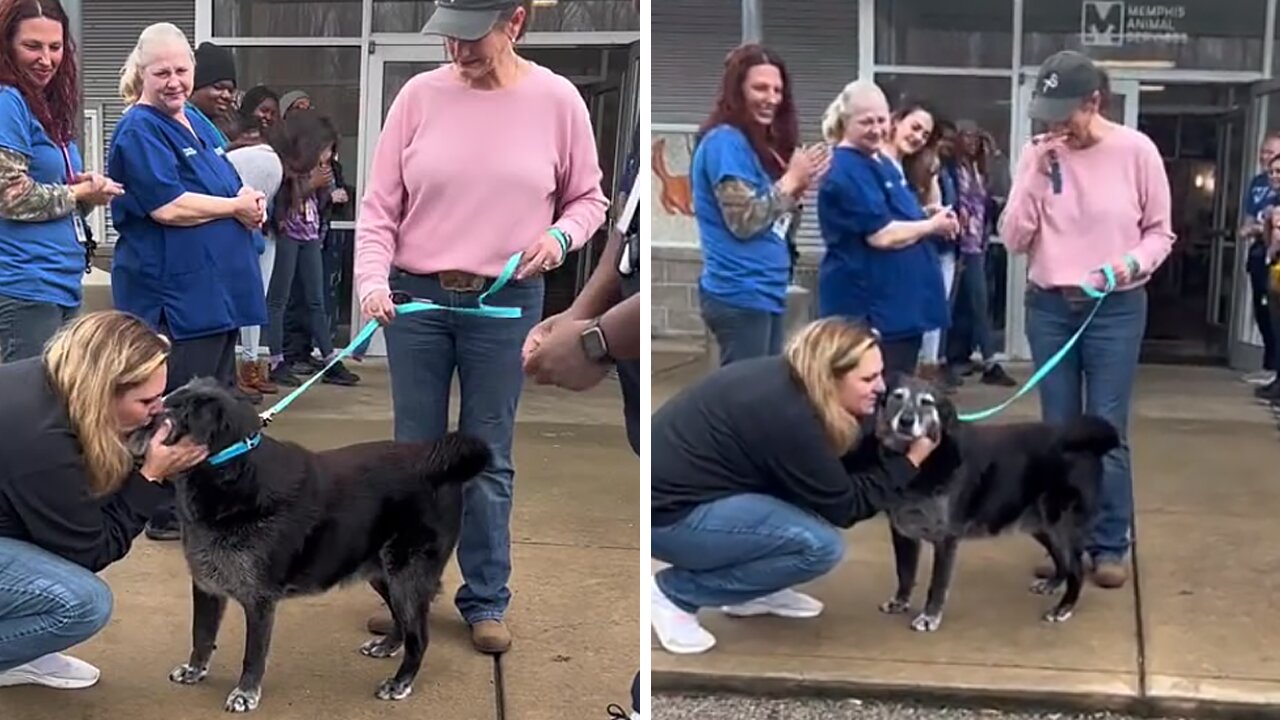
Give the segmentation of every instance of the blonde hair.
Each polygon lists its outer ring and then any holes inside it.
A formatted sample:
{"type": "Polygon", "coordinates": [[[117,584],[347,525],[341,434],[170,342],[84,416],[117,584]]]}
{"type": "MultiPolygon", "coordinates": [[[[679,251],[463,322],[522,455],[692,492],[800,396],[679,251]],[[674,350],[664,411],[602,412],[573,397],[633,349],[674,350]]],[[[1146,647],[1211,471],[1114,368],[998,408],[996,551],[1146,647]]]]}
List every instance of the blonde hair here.
{"type": "Polygon", "coordinates": [[[143,84],[143,74],[145,67],[151,63],[159,49],[179,44],[185,47],[193,64],[196,57],[184,32],[173,23],[163,22],[150,25],[142,31],[135,46],[129,55],[121,71],[119,94],[126,108],[132,107],[141,99],[143,84]]]}
{"type": "Polygon", "coordinates": [[[91,491],[94,496],[108,495],[119,488],[129,473],[133,460],[123,440],[114,406],[119,395],[145,382],[167,362],[171,346],[168,339],[156,333],[137,317],[118,311],[103,311],[83,315],[64,326],[48,343],[43,355],[45,369],[51,383],[66,403],[71,424],[84,453],[91,491]]]}
{"type": "Polygon", "coordinates": [[[855,110],[862,109],[872,102],[883,103],[887,110],[888,104],[887,98],[879,86],[869,80],[858,80],[848,83],[827,107],[821,122],[821,130],[824,138],[831,143],[838,143],[844,138],[847,120],[855,110]]]}
{"type": "Polygon", "coordinates": [[[789,341],[784,353],[793,375],[803,387],[819,416],[833,450],[842,455],[854,446],[859,434],[859,422],[841,405],[838,386],[842,378],[857,367],[868,351],[880,344],[877,335],[866,326],[835,318],[829,318],[812,322],[804,327],[789,341]]]}

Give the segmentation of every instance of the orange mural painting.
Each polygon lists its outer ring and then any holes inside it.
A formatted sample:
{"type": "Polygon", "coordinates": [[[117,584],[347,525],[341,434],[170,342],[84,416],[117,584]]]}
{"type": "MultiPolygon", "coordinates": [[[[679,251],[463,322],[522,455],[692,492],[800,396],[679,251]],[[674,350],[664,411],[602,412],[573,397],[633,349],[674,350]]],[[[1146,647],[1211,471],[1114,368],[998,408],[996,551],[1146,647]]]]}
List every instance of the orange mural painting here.
{"type": "Polygon", "coordinates": [[[665,138],[657,138],[652,145],[652,163],[653,171],[661,183],[659,201],[665,213],[672,215],[682,215],[690,217],[694,216],[691,182],[689,175],[676,175],[671,172],[667,163],[665,138]]]}

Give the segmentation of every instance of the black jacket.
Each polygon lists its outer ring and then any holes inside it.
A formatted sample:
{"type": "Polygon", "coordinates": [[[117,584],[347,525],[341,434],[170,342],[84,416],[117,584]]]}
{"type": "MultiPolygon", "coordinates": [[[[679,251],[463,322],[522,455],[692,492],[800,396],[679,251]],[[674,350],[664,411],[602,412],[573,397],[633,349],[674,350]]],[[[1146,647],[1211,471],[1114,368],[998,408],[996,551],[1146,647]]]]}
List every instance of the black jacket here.
{"type": "Polygon", "coordinates": [[[915,466],[899,454],[884,454],[869,435],[843,458],[831,450],[818,414],[783,357],[774,356],[736,362],[717,371],[674,397],[654,414],[651,425],[652,453],[651,517],[654,527],[673,525],[699,504],[742,493],[768,494],[813,511],[835,525],[846,528],[879,512],[897,497],[916,474],[915,466]]]}
{"type": "Polygon", "coordinates": [[[157,506],[168,498],[164,488],[133,471],[116,494],[100,498],[92,498],[80,443],[73,431],[65,403],[48,381],[41,358],[34,358],[0,366],[0,536],[26,541],[94,572],[123,557],[157,506]]]}

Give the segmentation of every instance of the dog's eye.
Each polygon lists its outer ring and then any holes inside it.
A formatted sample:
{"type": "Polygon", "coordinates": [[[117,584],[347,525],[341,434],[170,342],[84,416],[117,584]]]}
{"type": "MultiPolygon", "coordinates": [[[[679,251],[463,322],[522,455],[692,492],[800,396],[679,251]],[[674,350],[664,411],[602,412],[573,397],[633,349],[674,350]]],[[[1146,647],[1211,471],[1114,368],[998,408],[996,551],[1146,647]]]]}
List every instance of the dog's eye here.
{"type": "Polygon", "coordinates": [[[892,396],[896,399],[905,399],[908,395],[908,390],[900,388],[893,391],[892,396]]]}
{"type": "Polygon", "coordinates": [[[919,402],[922,405],[931,406],[935,404],[935,399],[931,396],[925,395],[920,397],[919,402]]]}

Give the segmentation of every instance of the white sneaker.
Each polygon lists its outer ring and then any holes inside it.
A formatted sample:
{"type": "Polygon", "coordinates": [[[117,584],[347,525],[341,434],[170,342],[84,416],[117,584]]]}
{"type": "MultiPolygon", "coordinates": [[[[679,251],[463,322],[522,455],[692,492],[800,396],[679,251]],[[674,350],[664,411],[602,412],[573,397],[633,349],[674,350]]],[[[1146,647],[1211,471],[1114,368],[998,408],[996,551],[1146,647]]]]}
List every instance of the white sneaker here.
{"type": "Polygon", "coordinates": [[[98,682],[100,675],[99,669],[92,665],[76,658],[58,653],[52,653],[7,671],[0,673],[0,687],[35,684],[58,689],[80,689],[92,686],[98,682]]]}
{"type": "Polygon", "coordinates": [[[745,617],[763,615],[774,615],[786,618],[814,618],[821,614],[824,608],[824,604],[812,597],[790,589],[785,589],[769,595],[741,604],[723,607],[722,611],[731,616],[738,617],[745,617]]]}
{"type": "Polygon", "coordinates": [[[1264,370],[1243,375],[1241,379],[1245,383],[1256,386],[1262,386],[1267,385],[1274,381],[1276,377],[1276,373],[1264,370]]]}
{"type": "Polygon", "coordinates": [[[652,614],[651,623],[661,645],[669,652],[676,654],[695,654],[709,651],[715,644],[716,638],[702,627],[696,615],[685,611],[675,605],[659,588],[655,578],[651,577],[651,606],[652,614]]]}

